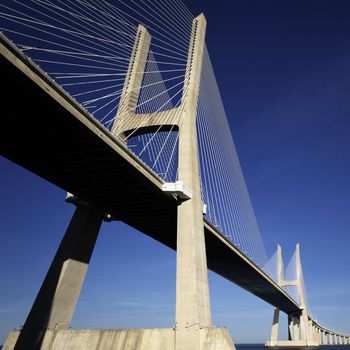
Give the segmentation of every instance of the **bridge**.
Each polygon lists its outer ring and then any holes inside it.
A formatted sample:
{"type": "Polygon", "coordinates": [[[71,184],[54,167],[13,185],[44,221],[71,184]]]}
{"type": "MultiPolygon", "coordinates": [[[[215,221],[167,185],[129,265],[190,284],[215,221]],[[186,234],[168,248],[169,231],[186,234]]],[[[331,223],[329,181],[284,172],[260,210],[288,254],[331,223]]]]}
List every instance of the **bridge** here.
{"type": "Polygon", "coordinates": [[[123,337],[128,340],[116,348],[125,349],[128,341],[138,343],[139,349],[214,349],[218,343],[223,350],[235,348],[226,329],[212,327],[207,272],[208,268],[275,307],[271,337],[267,346],[312,346],[350,343],[350,337],[322,326],[312,316],[306,304],[299,244],[296,248],[295,276],[288,278],[284,275],[281,248],[278,248],[278,278],[272,276],[232,140],[205,42],[206,22],[203,13],[195,19],[181,3],[173,8],[149,2],[145,13],[133,0],[118,6],[104,0],[99,8],[94,1],[64,3],[60,1],[32,1],[31,6],[15,1],[1,6],[0,67],[2,80],[7,88],[1,96],[8,114],[2,116],[0,136],[0,154],[67,191],[67,200],[77,208],[21,332],[11,332],[4,349],[61,349],[68,336],[72,348],[78,344],[82,349],[95,338],[99,338],[98,350],[106,347],[108,335],[101,331],[78,331],[68,330],[102,221],[120,220],[177,251],[176,329],[139,330],[132,333],[119,330],[111,331],[117,343],[123,337]],[[280,310],[288,315],[289,340],[277,340],[280,310]],[[167,11],[168,23],[162,23],[156,15],[167,11]],[[178,11],[178,25],[169,15],[169,11],[178,11]],[[170,26],[174,29],[171,41],[165,29],[170,26]],[[288,292],[294,286],[297,290],[297,299],[288,292]]]}

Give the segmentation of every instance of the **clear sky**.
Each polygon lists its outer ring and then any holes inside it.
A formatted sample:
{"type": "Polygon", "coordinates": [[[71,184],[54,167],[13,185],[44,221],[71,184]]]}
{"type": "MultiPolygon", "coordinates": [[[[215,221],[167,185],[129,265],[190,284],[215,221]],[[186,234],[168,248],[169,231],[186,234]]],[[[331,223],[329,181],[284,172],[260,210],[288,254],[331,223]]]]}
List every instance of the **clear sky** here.
{"type": "MultiPolygon", "coordinates": [[[[273,255],[277,242],[283,246],[285,263],[287,263],[297,242],[301,243],[303,267],[311,309],[321,324],[339,331],[350,333],[349,313],[350,309],[350,218],[349,159],[350,137],[350,2],[346,0],[207,0],[195,2],[185,1],[193,13],[205,12],[208,22],[207,43],[260,229],[269,256],[273,255]]],[[[175,252],[118,222],[103,224],[73,321],[72,328],[171,327],[174,322],[175,284],[175,252]]],[[[65,192],[0,157],[0,344],[11,329],[18,327],[23,323],[72,214],[75,208],[64,202],[65,192]]],[[[228,327],[235,342],[263,342],[269,337],[273,311],[272,307],[216,275],[209,273],[214,324],[228,327]]]]}

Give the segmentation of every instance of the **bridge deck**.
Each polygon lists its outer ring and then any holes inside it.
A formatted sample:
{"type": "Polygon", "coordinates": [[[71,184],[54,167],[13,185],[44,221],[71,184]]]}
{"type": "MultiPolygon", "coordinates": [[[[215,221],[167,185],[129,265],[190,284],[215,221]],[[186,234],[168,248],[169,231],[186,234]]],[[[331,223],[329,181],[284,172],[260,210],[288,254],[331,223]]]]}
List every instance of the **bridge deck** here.
{"type": "MultiPolygon", "coordinates": [[[[3,110],[1,114],[0,143],[0,154],[56,185],[102,208],[113,216],[175,250],[176,248],[176,200],[161,191],[162,181],[156,176],[105,129],[82,109],[44,74],[5,39],[0,35],[0,71],[3,90],[1,97],[3,110]]],[[[254,264],[208,223],[205,222],[206,245],[208,265],[210,269],[287,313],[297,312],[299,308],[295,302],[254,264]]]]}

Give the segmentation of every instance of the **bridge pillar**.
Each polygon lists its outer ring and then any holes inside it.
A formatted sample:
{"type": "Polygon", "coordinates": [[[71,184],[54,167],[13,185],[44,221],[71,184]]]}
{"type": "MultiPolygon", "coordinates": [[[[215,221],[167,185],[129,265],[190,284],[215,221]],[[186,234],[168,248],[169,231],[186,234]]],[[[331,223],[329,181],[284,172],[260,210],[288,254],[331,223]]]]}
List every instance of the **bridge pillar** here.
{"type": "Polygon", "coordinates": [[[296,246],[296,260],[297,282],[298,292],[301,306],[300,325],[300,336],[301,340],[305,342],[306,345],[313,345],[317,343],[314,338],[312,331],[312,320],[309,324],[308,314],[306,308],[306,301],[304,293],[302,269],[300,253],[300,246],[299,242],[296,246]]]}
{"type": "Polygon", "coordinates": [[[322,344],[324,345],[328,345],[328,336],[327,332],[323,331],[322,332],[322,344]]]}
{"type": "MultiPolygon", "coordinates": [[[[269,340],[266,344],[269,346],[274,346],[277,344],[278,340],[279,322],[280,310],[277,308],[275,308],[274,311],[272,326],[270,342],[269,340]]],[[[278,281],[277,281],[280,286],[283,280],[283,270],[282,251],[281,247],[278,243],[277,248],[277,259],[278,277],[277,275],[278,281]]]]}
{"type": "Polygon", "coordinates": [[[279,318],[280,310],[276,308],[275,307],[274,312],[273,321],[271,334],[271,338],[270,340],[271,344],[275,344],[276,343],[278,339],[279,323],[279,318]]]}
{"type": "MultiPolygon", "coordinates": [[[[165,124],[175,126],[179,133],[178,166],[178,180],[183,182],[192,192],[191,198],[179,203],[177,210],[176,298],[175,350],[198,350],[209,346],[213,340],[207,339],[211,331],[211,314],[206,253],[203,220],[203,205],[201,196],[196,121],[203,58],[205,45],[206,20],[203,13],[193,20],[182,99],[180,107],[150,115],[144,114],[137,115],[135,110],[145,67],[144,63],[147,57],[151,38],[145,27],[139,26],[139,39],[134,45],[132,57],[121,97],[116,119],[112,128],[112,133],[118,137],[151,132],[153,127],[162,128],[165,124]]],[[[229,337],[223,336],[219,341],[223,350],[234,348],[232,341],[227,341],[229,337]]]]}
{"type": "Polygon", "coordinates": [[[313,331],[314,339],[317,343],[321,343],[319,341],[319,339],[318,329],[315,324],[313,327],[314,333],[313,331]]]}
{"type": "Polygon", "coordinates": [[[179,151],[178,178],[192,190],[192,198],[187,201],[181,203],[178,207],[177,234],[176,307],[176,349],[187,350],[203,349],[200,329],[211,327],[211,314],[209,294],[203,219],[203,206],[201,197],[196,123],[197,107],[203,56],[204,52],[205,40],[206,21],[203,15],[194,19],[187,66],[188,68],[184,89],[187,93],[183,98],[183,111],[184,115],[183,122],[179,128],[179,151]]]}
{"type": "Polygon", "coordinates": [[[54,330],[68,329],[79,296],[99,231],[105,213],[87,204],[78,204],[70,223],[45,278],[25,323],[14,346],[14,350],[35,350],[40,349],[46,330],[54,330]]]}
{"type": "Polygon", "coordinates": [[[294,285],[297,286],[300,300],[300,310],[299,314],[288,315],[288,341],[278,341],[277,338],[279,313],[275,309],[271,335],[271,339],[265,345],[270,347],[289,346],[316,346],[320,343],[317,326],[309,317],[306,308],[305,298],[303,286],[303,280],[300,253],[300,245],[296,244],[296,266],[297,276],[296,280],[286,281],[284,279],[283,273],[282,252],[281,248],[278,244],[277,254],[278,260],[278,284],[281,286],[290,286],[294,285]]]}
{"type": "Polygon", "coordinates": [[[151,37],[148,31],[143,25],[139,25],[128,69],[120,99],[120,102],[118,108],[117,117],[114,122],[111,131],[115,136],[124,138],[125,137],[124,133],[130,114],[135,112],[139,97],[144,76],[144,73],[148,57],[151,40],[151,37]]]}
{"type": "Polygon", "coordinates": [[[299,341],[300,339],[300,318],[296,316],[293,316],[293,332],[294,336],[293,340],[295,341],[299,341]]]}
{"type": "Polygon", "coordinates": [[[293,319],[293,315],[288,315],[288,339],[289,341],[293,340],[294,336],[294,330],[293,326],[294,328],[293,319]]]}

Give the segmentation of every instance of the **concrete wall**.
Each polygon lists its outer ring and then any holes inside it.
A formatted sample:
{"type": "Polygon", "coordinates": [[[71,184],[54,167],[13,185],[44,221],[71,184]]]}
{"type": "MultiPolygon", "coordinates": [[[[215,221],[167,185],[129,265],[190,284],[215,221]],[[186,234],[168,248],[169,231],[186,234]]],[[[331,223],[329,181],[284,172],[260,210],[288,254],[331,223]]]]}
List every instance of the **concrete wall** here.
{"type": "MultiPolygon", "coordinates": [[[[104,350],[108,349],[119,350],[175,350],[176,334],[174,329],[168,328],[166,329],[130,329],[108,330],[72,330],[46,331],[40,350],[104,350]]],[[[235,349],[229,333],[226,329],[220,328],[203,328],[199,330],[200,333],[200,350],[230,350],[235,349]]],[[[19,335],[19,331],[13,331],[9,336],[4,346],[3,350],[13,350],[16,342],[19,335]]]]}

